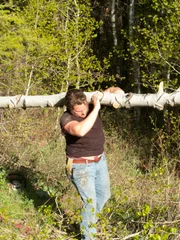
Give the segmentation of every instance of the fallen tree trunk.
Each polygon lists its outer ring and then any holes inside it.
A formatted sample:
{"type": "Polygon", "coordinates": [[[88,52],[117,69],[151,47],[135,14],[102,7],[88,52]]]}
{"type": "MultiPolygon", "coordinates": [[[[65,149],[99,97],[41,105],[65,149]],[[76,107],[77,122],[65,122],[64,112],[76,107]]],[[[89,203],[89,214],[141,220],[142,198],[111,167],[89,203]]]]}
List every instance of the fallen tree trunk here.
{"type": "MultiPolygon", "coordinates": [[[[169,94],[164,92],[163,87],[163,82],[161,82],[159,86],[158,92],[153,94],[137,94],[133,93],[117,94],[104,92],[106,93],[100,93],[101,97],[100,101],[102,105],[112,106],[116,108],[121,108],[142,107],[151,107],[156,108],[162,111],[165,105],[175,106],[176,105],[180,105],[180,88],[173,92],[169,94]]],[[[14,96],[6,96],[0,97],[0,109],[7,108],[28,108],[43,107],[41,108],[50,107],[64,107],[64,98],[66,94],[65,92],[53,95],[29,96],[20,95],[14,96]]],[[[89,103],[94,92],[85,92],[88,101],[89,103]]]]}

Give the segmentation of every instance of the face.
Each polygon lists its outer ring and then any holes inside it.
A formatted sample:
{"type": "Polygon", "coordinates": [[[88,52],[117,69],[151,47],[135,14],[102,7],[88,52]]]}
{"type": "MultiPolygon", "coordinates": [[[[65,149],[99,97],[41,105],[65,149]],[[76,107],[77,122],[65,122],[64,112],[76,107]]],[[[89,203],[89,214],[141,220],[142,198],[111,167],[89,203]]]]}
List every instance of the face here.
{"type": "Polygon", "coordinates": [[[84,118],[86,117],[89,110],[89,106],[87,102],[85,100],[85,102],[79,105],[76,104],[73,109],[72,112],[72,114],[78,117],[84,118]]]}

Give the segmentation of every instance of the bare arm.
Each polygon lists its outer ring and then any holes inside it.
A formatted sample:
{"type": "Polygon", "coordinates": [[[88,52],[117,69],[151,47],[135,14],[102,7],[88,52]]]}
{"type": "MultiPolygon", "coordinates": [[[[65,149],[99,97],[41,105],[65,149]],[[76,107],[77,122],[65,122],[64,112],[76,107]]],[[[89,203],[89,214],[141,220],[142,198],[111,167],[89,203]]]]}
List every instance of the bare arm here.
{"type": "Polygon", "coordinates": [[[81,137],[85,135],[91,129],[95,122],[97,118],[100,108],[100,104],[98,96],[98,92],[92,96],[92,102],[94,106],[93,110],[91,112],[85,119],[80,122],[76,121],[71,121],[64,126],[64,130],[70,134],[72,135],[81,137]]]}
{"type": "Polygon", "coordinates": [[[113,93],[117,93],[124,94],[125,93],[121,88],[117,87],[110,87],[107,89],[103,91],[106,92],[113,93]]]}

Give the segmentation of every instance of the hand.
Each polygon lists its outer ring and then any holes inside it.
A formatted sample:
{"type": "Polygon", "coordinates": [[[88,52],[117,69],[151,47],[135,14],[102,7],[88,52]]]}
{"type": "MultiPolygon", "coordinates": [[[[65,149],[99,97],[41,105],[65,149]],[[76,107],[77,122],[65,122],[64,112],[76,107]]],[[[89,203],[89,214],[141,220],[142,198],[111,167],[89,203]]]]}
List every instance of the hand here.
{"type": "Polygon", "coordinates": [[[94,106],[94,107],[98,107],[100,110],[101,105],[100,104],[100,98],[102,97],[101,94],[103,93],[101,93],[97,91],[97,92],[92,95],[91,101],[94,106]]]}
{"type": "Polygon", "coordinates": [[[107,89],[103,92],[115,93],[122,94],[122,95],[126,93],[120,88],[118,87],[111,87],[107,89]]]}

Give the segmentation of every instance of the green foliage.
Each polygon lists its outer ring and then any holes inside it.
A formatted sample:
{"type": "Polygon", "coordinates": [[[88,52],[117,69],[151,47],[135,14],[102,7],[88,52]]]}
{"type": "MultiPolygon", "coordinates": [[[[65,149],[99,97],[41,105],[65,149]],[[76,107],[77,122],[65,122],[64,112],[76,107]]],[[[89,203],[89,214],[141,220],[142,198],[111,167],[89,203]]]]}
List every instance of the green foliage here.
{"type": "Polygon", "coordinates": [[[12,10],[7,10],[8,4],[1,5],[0,11],[1,15],[0,20],[0,29],[2,33],[0,39],[1,43],[0,50],[0,55],[2,60],[1,65],[1,71],[2,81],[0,85],[0,89],[4,95],[21,94],[33,94],[56,93],[66,91],[69,85],[73,85],[77,87],[93,87],[93,83],[97,81],[102,81],[103,68],[98,60],[93,54],[90,44],[92,40],[96,36],[94,33],[98,26],[97,22],[91,16],[91,6],[88,0],[83,2],[79,1],[71,1],[60,2],[55,0],[49,1],[42,0],[38,1],[31,0],[21,9],[14,5],[12,10]]]}
{"type": "MultiPolygon", "coordinates": [[[[133,30],[133,36],[129,36],[125,29],[122,29],[122,33],[124,37],[128,39],[130,47],[127,50],[127,54],[125,51],[125,57],[128,58],[130,57],[131,61],[135,60],[140,68],[140,74],[141,82],[144,87],[151,89],[154,91],[162,80],[167,88],[171,89],[175,89],[179,86],[179,82],[180,64],[179,59],[180,45],[178,40],[179,38],[179,27],[180,13],[179,0],[175,1],[163,0],[161,1],[153,0],[151,1],[139,1],[135,8],[135,16],[133,30]]],[[[132,73],[132,70],[137,71],[137,69],[133,69],[132,64],[130,65],[131,69],[130,70],[132,73]]]]}
{"type": "MultiPolygon", "coordinates": [[[[21,239],[21,233],[14,224],[22,223],[32,230],[24,235],[30,239],[49,239],[53,237],[56,239],[77,239],[79,232],[79,224],[81,220],[80,211],[82,204],[80,197],[65,175],[65,166],[64,139],[61,135],[59,127],[55,123],[59,124],[58,121],[61,111],[57,109],[31,109],[27,110],[7,111],[5,110],[1,111],[1,125],[0,129],[1,137],[0,143],[1,157],[1,164],[7,171],[0,174],[0,196],[2,200],[0,206],[0,215],[3,219],[3,230],[0,230],[0,234],[6,239],[21,239]],[[7,184],[5,179],[8,172],[18,171],[24,174],[28,182],[26,191],[19,193],[11,189],[11,185],[7,184]],[[6,238],[7,229],[10,229],[6,238]]],[[[163,144],[162,159],[155,157],[156,161],[163,161],[156,165],[150,166],[145,174],[141,172],[139,168],[140,162],[145,160],[146,154],[142,155],[143,149],[148,148],[151,153],[154,146],[147,141],[140,141],[141,137],[136,129],[136,135],[132,135],[134,127],[129,126],[133,121],[132,117],[126,113],[121,111],[106,111],[102,115],[105,129],[106,139],[105,150],[109,168],[112,195],[99,217],[97,224],[98,233],[97,237],[104,240],[111,239],[121,239],[133,235],[132,239],[176,239],[179,233],[178,202],[179,204],[179,180],[172,170],[173,161],[175,161],[175,155],[171,155],[171,164],[168,165],[168,171],[163,159],[168,159],[168,146],[164,140],[163,144]],[[111,119],[112,117],[113,121],[107,121],[111,119]]],[[[173,131],[177,132],[179,124],[178,119],[174,117],[173,113],[170,112],[165,114],[165,119],[171,119],[172,127],[173,131]]],[[[173,144],[178,143],[178,136],[172,134],[173,144]]],[[[156,134],[160,134],[157,130],[156,134]]]]}
{"type": "MultiPolygon", "coordinates": [[[[136,25],[131,43],[133,47],[124,49],[124,44],[107,55],[99,61],[91,49],[91,43],[96,38],[97,22],[91,16],[91,6],[89,1],[59,1],[31,0],[29,1],[11,1],[7,4],[0,5],[0,20],[1,40],[0,51],[2,80],[0,84],[1,95],[24,94],[45,94],[66,91],[69,85],[85,88],[89,90],[116,83],[117,75],[110,76],[107,72],[111,66],[109,60],[114,60],[115,54],[129,62],[129,57],[139,62],[143,84],[154,89],[163,80],[167,88],[174,88],[178,85],[179,65],[179,8],[178,1],[138,1],[137,6],[136,25]]],[[[114,110],[107,107],[103,113],[103,120],[106,138],[105,148],[111,181],[112,196],[106,205],[97,222],[98,238],[106,240],[129,238],[143,240],[150,240],[167,239],[176,240],[179,236],[179,164],[179,116],[175,111],[164,111],[163,122],[157,123],[157,116],[152,116],[153,134],[145,121],[138,125],[131,110],[114,110]]],[[[29,109],[27,110],[1,110],[0,141],[0,153],[1,166],[8,170],[0,172],[0,218],[1,224],[0,239],[22,239],[22,231],[17,229],[16,224],[21,224],[30,227],[31,231],[24,233],[23,238],[32,239],[77,239],[79,232],[78,224],[81,220],[80,211],[82,203],[78,194],[65,176],[65,144],[59,128],[59,118],[62,113],[60,109],[29,109]],[[23,192],[19,193],[13,190],[6,180],[7,173],[13,171],[22,171],[28,181],[28,188],[23,192]]],[[[123,31],[124,37],[129,39],[124,27],[123,31]]],[[[131,70],[131,64],[127,64],[126,71],[131,70]]]]}
{"type": "Polygon", "coordinates": [[[1,200],[0,209],[1,226],[0,235],[0,239],[6,239],[16,237],[16,239],[20,239],[20,235],[17,228],[16,229],[16,224],[23,223],[21,222],[26,222],[26,224],[30,224],[32,226],[30,214],[32,217],[35,212],[34,211],[33,205],[32,201],[27,199],[23,194],[23,193],[19,195],[17,191],[13,190],[13,189],[10,184],[7,184],[6,179],[6,172],[2,171],[0,173],[0,190],[1,188],[0,195],[1,200]]]}
{"type": "MultiPolygon", "coordinates": [[[[0,88],[7,94],[28,94],[31,88],[31,94],[37,94],[37,90],[40,86],[44,77],[43,75],[47,75],[44,70],[44,60],[55,51],[54,46],[55,41],[54,38],[48,37],[41,33],[43,29],[37,29],[34,23],[34,26],[30,26],[28,19],[28,15],[26,11],[24,12],[18,10],[20,9],[16,9],[13,12],[1,10],[2,14],[1,19],[1,28],[3,32],[1,39],[1,49],[0,49],[2,61],[2,68],[3,84],[0,88]]],[[[34,22],[38,19],[33,19],[34,22]]]]}
{"type": "Polygon", "coordinates": [[[179,116],[174,112],[169,110],[165,110],[163,115],[164,119],[164,124],[161,126],[157,126],[157,124],[153,120],[152,118],[152,123],[154,127],[153,129],[154,131],[154,137],[152,138],[153,144],[153,149],[152,147],[153,155],[153,159],[154,163],[160,167],[161,167],[162,171],[161,170],[162,175],[164,171],[171,172],[177,173],[175,172],[178,171],[178,161],[180,154],[179,147],[179,136],[180,136],[179,132],[180,128],[179,129],[180,121],[179,116]]]}
{"type": "MultiPolygon", "coordinates": [[[[140,28],[141,39],[145,39],[146,45],[142,47],[142,55],[144,59],[148,64],[148,68],[151,68],[150,73],[154,74],[154,79],[161,81],[163,80],[168,87],[173,89],[177,86],[177,82],[179,73],[179,66],[180,66],[177,55],[180,49],[180,46],[177,40],[178,39],[180,10],[178,1],[170,1],[164,0],[160,2],[158,1],[152,1],[151,7],[154,13],[155,14],[149,14],[146,18],[144,17],[142,21],[144,22],[144,28],[140,28]]],[[[156,81],[149,84],[156,86],[155,85],[156,81]]],[[[146,77],[145,84],[147,80],[146,77]]]]}

